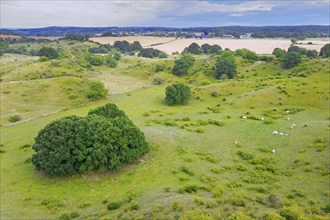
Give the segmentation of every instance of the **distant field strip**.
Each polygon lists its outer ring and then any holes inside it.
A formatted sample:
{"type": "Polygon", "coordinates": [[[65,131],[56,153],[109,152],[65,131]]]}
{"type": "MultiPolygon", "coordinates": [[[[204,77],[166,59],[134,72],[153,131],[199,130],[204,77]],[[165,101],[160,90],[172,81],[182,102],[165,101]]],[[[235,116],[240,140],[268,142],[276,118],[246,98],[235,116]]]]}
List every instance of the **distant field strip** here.
{"type": "MultiPolygon", "coordinates": [[[[201,46],[206,43],[211,45],[216,44],[222,47],[223,49],[228,48],[231,50],[234,50],[242,48],[246,48],[255,52],[258,54],[271,54],[275,48],[279,48],[287,50],[291,45],[291,39],[222,39],[218,38],[202,39],[195,39],[191,38],[187,39],[180,39],[160,37],[144,36],[129,36],[127,37],[105,37],[91,38],[91,40],[102,44],[112,44],[116,41],[120,41],[125,40],[131,43],[135,41],[139,41],[143,47],[149,47],[163,51],[171,55],[173,52],[177,52],[181,53],[184,49],[194,42],[201,46]]],[[[297,46],[303,47],[307,49],[314,49],[318,51],[326,44],[330,41],[328,40],[315,40],[311,39],[307,41],[313,43],[308,45],[306,40],[297,46]]]]}

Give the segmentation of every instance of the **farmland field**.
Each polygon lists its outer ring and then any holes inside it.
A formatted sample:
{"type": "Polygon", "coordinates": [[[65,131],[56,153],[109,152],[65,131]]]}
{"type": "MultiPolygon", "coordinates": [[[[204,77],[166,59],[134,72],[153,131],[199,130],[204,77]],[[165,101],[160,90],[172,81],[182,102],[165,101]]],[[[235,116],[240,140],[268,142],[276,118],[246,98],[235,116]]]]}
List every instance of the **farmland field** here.
{"type": "MultiPolygon", "coordinates": [[[[276,47],[287,50],[290,47],[291,43],[290,39],[218,39],[214,38],[206,39],[177,39],[171,38],[149,37],[135,36],[137,37],[103,37],[91,38],[91,40],[102,44],[112,44],[116,41],[125,40],[132,43],[134,41],[140,41],[141,45],[145,47],[149,47],[163,51],[171,55],[173,52],[177,52],[181,53],[184,49],[194,42],[201,46],[203,44],[207,43],[212,45],[216,44],[222,47],[223,49],[228,48],[234,50],[242,48],[246,48],[255,52],[258,54],[271,54],[276,47]],[[158,45],[151,46],[154,44],[160,44],[158,45]]],[[[309,49],[316,49],[318,52],[326,43],[330,42],[327,40],[323,41],[319,40],[314,40],[312,39],[308,41],[303,41],[301,47],[309,49]],[[313,42],[315,45],[307,45],[308,42],[313,42]]]]}

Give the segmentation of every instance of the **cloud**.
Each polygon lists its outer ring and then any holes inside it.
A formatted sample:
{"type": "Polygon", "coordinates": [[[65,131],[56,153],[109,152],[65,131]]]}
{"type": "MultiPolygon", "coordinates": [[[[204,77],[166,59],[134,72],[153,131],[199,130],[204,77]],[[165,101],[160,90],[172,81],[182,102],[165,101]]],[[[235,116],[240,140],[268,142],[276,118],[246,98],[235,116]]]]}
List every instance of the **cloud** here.
{"type": "Polygon", "coordinates": [[[258,11],[271,11],[273,7],[277,6],[272,2],[274,1],[249,1],[243,2],[236,4],[226,4],[212,3],[205,1],[195,1],[190,3],[185,7],[183,7],[181,12],[179,12],[183,15],[189,15],[205,13],[209,13],[213,12],[224,13],[232,14],[239,13],[241,14],[245,12],[258,11]]]}
{"type": "Polygon", "coordinates": [[[175,6],[174,2],[162,1],[1,1],[1,27],[32,27],[55,26],[115,26],[138,25],[146,23],[151,20],[155,19],[175,6]]]}
{"type": "MultiPolygon", "coordinates": [[[[260,13],[264,16],[270,15],[275,11],[285,15],[287,11],[294,12],[286,16],[298,16],[299,11],[311,8],[322,10],[325,6],[329,6],[329,0],[290,1],[276,0],[260,0],[234,1],[228,0],[224,1],[170,0],[90,0],[88,1],[80,0],[14,0],[10,1],[6,0],[0,0],[1,8],[1,27],[25,27],[66,26],[148,26],[152,25],[157,26],[177,26],[180,22],[180,26],[193,26],[197,24],[210,25],[210,17],[214,17],[213,25],[222,25],[219,21],[238,18],[243,22],[246,22],[245,18],[253,16],[257,17],[260,13]],[[197,16],[199,20],[195,20],[197,16]]],[[[234,21],[239,23],[239,20],[234,21]]]]}

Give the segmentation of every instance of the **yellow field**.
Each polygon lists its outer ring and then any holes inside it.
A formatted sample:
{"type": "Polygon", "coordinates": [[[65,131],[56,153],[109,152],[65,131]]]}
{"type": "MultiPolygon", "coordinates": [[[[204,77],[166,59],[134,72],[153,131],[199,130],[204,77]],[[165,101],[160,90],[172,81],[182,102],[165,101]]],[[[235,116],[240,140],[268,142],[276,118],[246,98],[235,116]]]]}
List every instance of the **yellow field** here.
{"type": "MultiPolygon", "coordinates": [[[[275,47],[287,50],[291,44],[291,39],[222,39],[218,38],[204,39],[180,39],[160,37],[146,36],[129,36],[127,37],[103,37],[91,38],[90,40],[103,44],[112,44],[116,41],[120,41],[125,40],[131,43],[135,41],[139,41],[143,47],[149,47],[161,50],[171,55],[173,52],[177,52],[181,53],[184,49],[186,47],[195,42],[200,45],[207,43],[211,45],[216,44],[222,47],[223,49],[228,48],[234,50],[242,48],[246,48],[255,52],[258,54],[271,54],[275,47]]],[[[329,40],[317,40],[309,39],[311,40],[301,41],[298,46],[303,47],[307,49],[314,49],[318,51],[326,44],[329,43],[329,40]],[[308,42],[313,42],[312,46],[307,44],[308,42]]]]}
{"type": "Polygon", "coordinates": [[[169,42],[175,40],[175,38],[156,37],[150,36],[129,36],[125,37],[104,37],[90,38],[90,40],[103,44],[112,44],[116,41],[121,41],[125,40],[129,42],[129,43],[133,43],[135,41],[139,41],[140,43],[143,47],[148,47],[157,44],[161,44],[169,42]]]}

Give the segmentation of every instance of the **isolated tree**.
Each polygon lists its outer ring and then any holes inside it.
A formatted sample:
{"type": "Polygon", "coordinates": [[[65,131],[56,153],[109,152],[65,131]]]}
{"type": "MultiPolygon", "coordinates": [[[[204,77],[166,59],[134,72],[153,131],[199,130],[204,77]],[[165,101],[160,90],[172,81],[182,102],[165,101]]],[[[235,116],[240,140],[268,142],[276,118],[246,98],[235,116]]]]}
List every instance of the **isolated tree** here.
{"type": "Polygon", "coordinates": [[[125,164],[133,162],[149,150],[149,146],[143,134],[126,116],[110,117],[105,117],[94,112],[85,117],[70,116],[54,121],[41,130],[35,139],[33,147],[35,153],[32,157],[32,161],[37,170],[42,170],[47,174],[52,176],[57,175],[69,175],[96,170],[110,170],[119,171],[125,164]]]}
{"type": "Polygon", "coordinates": [[[323,46],[320,51],[320,56],[325,57],[323,58],[327,58],[330,57],[330,44],[327,44],[323,46]]]}
{"type": "Polygon", "coordinates": [[[175,61],[175,64],[172,70],[173,74],[177,75],[178,76],[186,75],[189,69],[193,64],[195,60],[190,54],[183,54],[181,58],[175,61]]]}
{"type": "Polygon", "coordinates": [[[236,76],[237,66],[235,57],[231,51],[224,51],[220,56],[216,64],[215,76],[218,80],[219,79],[222,77],[234,78],[236,76]]]}
{"type": "Polygon", "coordinates": [[[283,64],[284,68],[291,68],[297,65],[301,62],[301,55],[297,52],[289,52],[285,55],[284,59],[284,63],[283,64]]]}
{"type": "Polygon", "coordinates": [[[279,48],[275,48],[272,53],[274,55],[275,55],[276,58],[280,59],[284,58],[284,57],[286,53],[287,52],[283,49],[279,48]]]}
{"type": "Polygon", "coordinates": [[[42,47],[39,51],[38,55],[41,56],[47,57],[49,59],[53,59],[59,57],[59,53],[56,49],[49,47],[42,47]]]}
{"type": "Polygon", "coordinates": [[[165,100],[166,104],[171,105],[182,105],[187,103],[191,95],[191,92],[189,87],[181,83],[175,83],[167,87],[166,88],[166,95],[165,100]]]}

